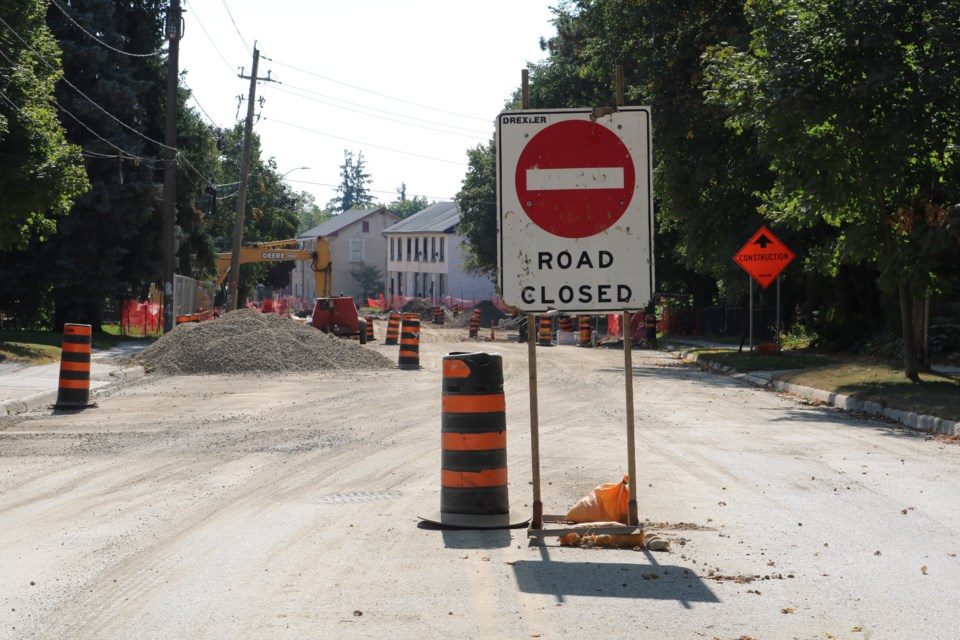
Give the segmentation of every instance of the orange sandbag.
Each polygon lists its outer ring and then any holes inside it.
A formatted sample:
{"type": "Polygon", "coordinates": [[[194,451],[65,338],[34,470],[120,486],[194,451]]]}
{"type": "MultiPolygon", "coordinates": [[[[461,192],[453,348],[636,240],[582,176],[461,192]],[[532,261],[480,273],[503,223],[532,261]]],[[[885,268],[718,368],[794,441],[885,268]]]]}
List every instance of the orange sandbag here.
{"type": "Polygon", "coordinates": [[[567,521],[580,523],[610,520],[626,524],[629,518],[629,503],[628,476],[624,475],[622,482],[602,484],[578,501],[568,513],[566,517],[567,521]]]}

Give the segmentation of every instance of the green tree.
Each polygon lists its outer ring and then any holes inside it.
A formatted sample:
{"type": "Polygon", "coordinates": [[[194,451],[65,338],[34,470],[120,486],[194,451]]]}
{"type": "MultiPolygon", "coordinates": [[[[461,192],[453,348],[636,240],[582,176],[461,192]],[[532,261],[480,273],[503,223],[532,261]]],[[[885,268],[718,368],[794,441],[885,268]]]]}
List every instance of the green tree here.
{"type": "Polygon", "coordinates": [[[468,151],[468,171],[462,182],[462,187],[455,198],[460,210],[459,234],[466,239],[465,268],[470,271],[496,277],[498,265],[497,255],[496,168],[496,153],[495,144],[492,140],[486,145],[479,145],[468,151]]]}
{"type": "Polygon", "coordinates": [[[380,269],[373,265],[364,263],[350,270],[349,273],[360,286],[364,298],[375,296],[378,292],[383,290],[383,274],[380,269]]]}
{"type": "MultiPolygon", "coordinates": [[[[260,242],[294,239],[301,222],[301,214],[305,202],[304,194],[293,191],[281,178],[274,158],[262,159],[259,135],[254,132],[251,144],[251,158],[244,218],[243,241],[245,245],[260,242]]],[[[243,123],[238,123],[231,130],[221,132],[220,150],[222,162],[220,177],[230,184],[229,192],[218,198],[216,215],[210,223],[210,234],[223,252],[231,252],[237,203],[236,199],[241,161],[243,137],[243,123]]],[[[288,284],[294,262],[256,263],[242,265],[237,299],[241,301],[252,293],[258,284],[267,284],[273,288],[280,288],[288,284]]]]}
{"type": "Polygon", "coordinates": [[[353,208],[364,208],[369,206],[375,201],[369,191],[370,175],[365,172],[365,163],[362,152],[358,153],[355,161],[352,151],[344,150],[344,164],[340,165],[341,173],[341,182],[337,189],[337,195],[328,203],[328,207],[334,208],[340,212],[348,211],[353,208]]]}
{"type": "Polygon", "coordinates": [[[213,271],[216,249],[216,245],[210,231],[210,223],[214,199],[218,192],[216,184],[227,181],[222,178],[217,140],[218,132],[203,121],[198,112],[187,104],[190,93],[187,89],[181,87],[179,94],[177,136],[178,155],[176,193],[176,232],[179,239],[179,249],[177,255],[177,270],[179,274],[199,279],[213,271]]]}
{"type": "Polygon", "coordinates": [[[61,46],[65,81],[57,84],[56,95],[60,107],[72,116],[63,121],[70,141],[83,147],[91,189],[76,201],[69,216],[59,219],[56,240],[43,246],[41,257],[47,265],[54,289],[57,327],[65,321],[87,323],[99,330],[101,306],[106,298],[130,295],[156,280],[161,271],[161,253],[162,141],[164,128],[164,60],[153,54],[163,46],[162,27],[166,3],[159,0],[136,0],[120,3],[104,0],[87,0],[64,6],[64,11],[49,11],[48,24],[61,46]]]}
{"type": "Polygon", "coordinates": [[[79,146],[67,143],[63,127],[59,123],[54,102],[54,87],[61,69],[60,52],[45,22],[47,3],[40,0],[22,0],[0,4],[0,203],[0,251],[16,247],[24,249],[29,238],[44,240],[55,231],[56,219],[68,212],[74,200],[88,188],[79,146]]]}
{"type": "Polygon", "coordinates": [[[396,190],[398,194],[398,199],[385,206],[402,218],[407,218],[431,205],[425,196],[415,196],[409,199],[406,194],[407,187],[403,182],[400,187],[396,190]]]}
{"type": "Polygon", "coordinates": [[[824,269],[864,262],[876,265],[879,286],[898,301],[904,350],[904,372],[909,379],[918,380],[919,364],[914,320],[916,303],[936,282],[946,260],[955,260],[960,223],[957,205],[960,173],[956,152],[960,127],[960,47],[955,30],[960,21],[960,4],[933,0],[753,0],[746,11],[753,30],[749,49],[719,46],[709,52],[710,101],[728,108],[730,128],[752,134],[775,173],[775,183],[763,194],[766,217],[804,229],[829,225],[835,232],[821,247],[824,269]]]}

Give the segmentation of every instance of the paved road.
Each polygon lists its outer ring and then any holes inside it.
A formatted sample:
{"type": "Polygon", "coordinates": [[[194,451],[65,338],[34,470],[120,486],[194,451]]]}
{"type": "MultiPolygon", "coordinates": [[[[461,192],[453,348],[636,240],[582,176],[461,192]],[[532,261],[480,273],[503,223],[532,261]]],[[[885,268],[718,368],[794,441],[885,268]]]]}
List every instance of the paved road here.
{"type": "MultiPolygon", "coordinates": [[[[672,541],[669,552],[529,546],[525,530],[440,531],[424,526],[417,516],[436,511],[439,502],[440,358],[451,351],[486,349],[503,353],[506,383],[511,507],[529,512],[531,469],[526,351],[524,345],[467,343],[455,333],[423,327],[421,369],[317,375],[152,377],[121,383],[98,395],[98,408],[60,416],[44,410],[0,421],[0,638],[524,638],[900,638],[953,639],[960,624],[960,511],[960,460],[956,443],[797,401],[648,351],[634,352],[639,503],[647,527],[672,541]]],[[[626,466],[622,352],[556,346],[538,350],[543,498],[547,513],[562,513],[598,483],[618,480],[626,466]]],[[[396,347],[372,346],[395,358],[396,347]]]]}

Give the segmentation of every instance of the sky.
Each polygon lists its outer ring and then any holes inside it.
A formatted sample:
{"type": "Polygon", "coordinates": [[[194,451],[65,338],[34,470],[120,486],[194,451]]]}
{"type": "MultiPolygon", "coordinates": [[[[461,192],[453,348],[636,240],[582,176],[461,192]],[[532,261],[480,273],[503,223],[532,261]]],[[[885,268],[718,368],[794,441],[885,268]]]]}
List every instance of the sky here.
{"type": "Polygon", "coordinates": [[[263,159],[274,157],[286,182],[295,190],[310,192],[322,209],[336,193],[345,151],[352,151],[355,161],[362,152],[372,197],[385,204],[398,199],[397,189],[405,182],[407,197],[424,196],[431,202],[452,199],[458,192],[467,169],[467,151],[493,138],[495,117],[521,82],[521,75],[528,62],[539,62],[547,56],[539,47],[540,38],[554,35],[551,9],[557,0],[183,0],[184,35],[180,42],[180,68],[195,98],[190,104],[209,122],[228,128],[246,116],[249,81],[237,76],[242,66],[244,75],[250,76],[254,41],[261,54],[258,75],[278,82],[258,82],[255,132],[260,135],[263,159]]]}

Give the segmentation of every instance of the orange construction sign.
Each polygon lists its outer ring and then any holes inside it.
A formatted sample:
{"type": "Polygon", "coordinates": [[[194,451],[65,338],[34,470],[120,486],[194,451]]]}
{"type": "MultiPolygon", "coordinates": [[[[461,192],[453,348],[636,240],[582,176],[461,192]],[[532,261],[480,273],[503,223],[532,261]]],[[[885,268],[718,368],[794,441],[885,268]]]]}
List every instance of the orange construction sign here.
{"type": "Polygon", "coordinates": [[[795,254],[763,225],[739,251],[734,257],[735,262],[739,265],[755,280],[764,288],[768,287],[795,257],[795,254]]]}

